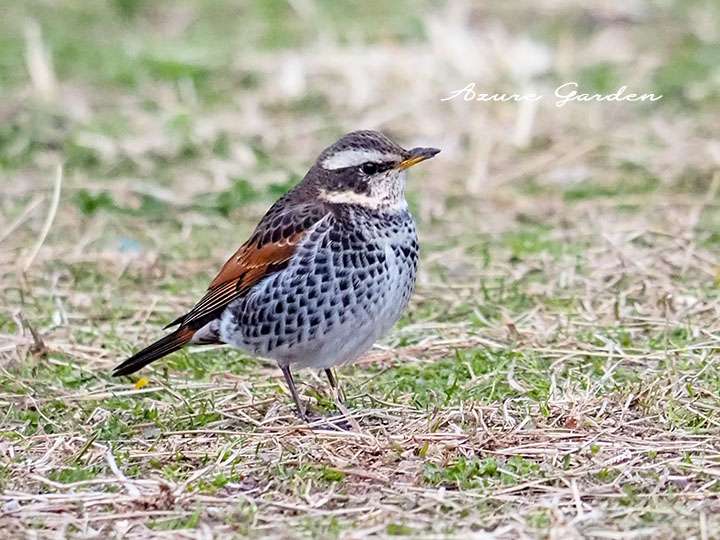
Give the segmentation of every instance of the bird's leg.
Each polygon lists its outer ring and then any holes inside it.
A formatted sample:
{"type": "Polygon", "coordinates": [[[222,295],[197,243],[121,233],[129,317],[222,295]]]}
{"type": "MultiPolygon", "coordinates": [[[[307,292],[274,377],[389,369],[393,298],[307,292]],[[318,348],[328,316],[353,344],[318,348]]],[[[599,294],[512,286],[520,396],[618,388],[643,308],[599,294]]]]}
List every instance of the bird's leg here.
{"type": "Polygon", "coordinates": [[[341,402],[345,402],[345,397],[343,392],[339,385],[336,377],[332,369],[333,368],[325,368],[324,371],[327,377],[329,383],[334,392],[336,398],[341,402]]]}
{"type": "Polygon", "coordinates": [[[338,383],[337,379],[334,372],[331,368],[326,368],[324,371],[327,377],[329,383],[333,391],[333,397],[337,407],[342,416],[331,421],[331,425],[342,430],[349,430],[362,431],[357,421],[352,416],[345,405],[345,395],[338,383]]]}
{"type": "Polygon", "coordinates": [[[337,380],[331,368],[325,368],[324,371],[331,387],[336,390],[338,386],[337,380]]]}
{"type": "Polygon", "coordinates": [[[279,366],[284,376],[287,385],[294,400],[299,417],[304,421],[308,422],[305,409],[302,404],[300,400],[296,389],[294,380],[289,366],[279,366]]]}

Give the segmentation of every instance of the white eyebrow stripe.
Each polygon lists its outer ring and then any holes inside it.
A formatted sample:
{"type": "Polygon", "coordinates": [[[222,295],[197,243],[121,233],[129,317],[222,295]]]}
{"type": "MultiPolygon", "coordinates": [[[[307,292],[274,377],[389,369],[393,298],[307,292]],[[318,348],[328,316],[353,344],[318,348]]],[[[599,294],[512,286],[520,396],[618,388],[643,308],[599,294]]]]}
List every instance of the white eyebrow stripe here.
{"type": "Polygon", "coordinates": [[[331,170],[359,165],[366,162],[375,162],[398,161],[402,158],[398,154],[384,153],[372,150],[354,149],[347,149],[336,153],[324,159],[321,163],[322,169],[331,170]]]}

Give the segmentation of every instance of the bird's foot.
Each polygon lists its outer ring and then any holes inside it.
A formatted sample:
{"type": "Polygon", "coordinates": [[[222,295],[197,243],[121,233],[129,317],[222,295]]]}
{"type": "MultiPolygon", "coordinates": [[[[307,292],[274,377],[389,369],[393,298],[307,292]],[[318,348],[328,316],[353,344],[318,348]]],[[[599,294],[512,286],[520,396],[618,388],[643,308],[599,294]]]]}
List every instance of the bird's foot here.
{"type": "Polygon", "coordinates": [[[300,419],[307,423],[311,429],[315,429],[347,431],[359,431],[359,426],[354,418],[353,418],[344,406],[340,414],[333,414],[327,415],[312,411],[307,408],[302,416],[299,414],[300,419]]]}

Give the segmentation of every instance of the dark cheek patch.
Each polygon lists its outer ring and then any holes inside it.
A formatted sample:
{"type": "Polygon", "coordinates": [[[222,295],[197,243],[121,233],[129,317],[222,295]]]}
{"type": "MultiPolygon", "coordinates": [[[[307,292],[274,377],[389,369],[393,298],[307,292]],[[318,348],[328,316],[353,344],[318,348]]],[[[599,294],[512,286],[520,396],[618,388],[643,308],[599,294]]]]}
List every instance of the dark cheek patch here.
{"type": "Polygon", "coordinates": [[[360,194],[370,194],[370,187],[368,182],[364,180],[356,180],[351,188],[355,193],[360,194]]]}
{"type": "MultiPolygon", "coordinates": [[[[348,168],[329,171],[324,171],[326,190],[333,192],[342,192],[351,191],[360,195],[371,195],[371,189],[368,177],[360,172],[358,167],[348,167],[348,168]]],[[[385,163],[380,166],[380,170],[373,176],[377,176],[393,168],[393,163],[385,163]]],[[[390,180],[385,177],[384,181],[390,180]]]]}
{"type": "Polygon", "coordinates": [[[357,174],[354,168],[345,171],[334,181],[331,189],[338,192],[349,191],[359,194],[369,194],[370,190],[370,187],[365,177],[357,174]]]}

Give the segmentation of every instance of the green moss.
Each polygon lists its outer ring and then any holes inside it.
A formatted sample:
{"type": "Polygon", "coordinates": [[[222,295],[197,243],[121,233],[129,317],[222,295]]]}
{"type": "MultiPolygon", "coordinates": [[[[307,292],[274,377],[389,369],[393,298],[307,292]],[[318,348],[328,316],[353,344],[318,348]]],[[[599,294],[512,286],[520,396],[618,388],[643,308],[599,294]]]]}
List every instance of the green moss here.
{"type": "Polygon", "coordinates": [[[100,472],[99,468],[94,466],[78,466],[74,467],[66,467],[50,471],[48,478],[56,482],[67,484],[94,479],[100,472]]]}
{"type": "Polygon", "coordinates": [[[460,457],[443,466],[433,463],[426,463],[423,472],[423,479],[428,485],[437,486],[462,490],[486,488],[496,483],[506,485],[510,485],[536,478],[540,475],[540,468],[536,463],[518,456],[513,456],[502,463],[493,458],[482,459],[460,457]]]}

